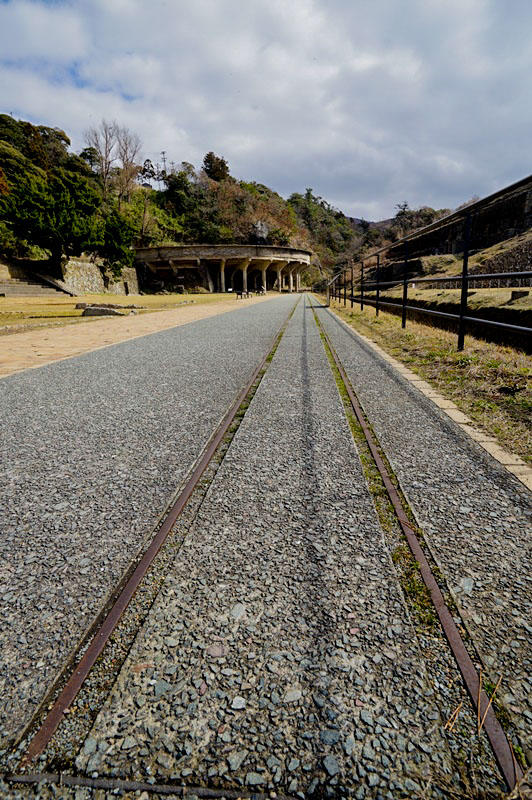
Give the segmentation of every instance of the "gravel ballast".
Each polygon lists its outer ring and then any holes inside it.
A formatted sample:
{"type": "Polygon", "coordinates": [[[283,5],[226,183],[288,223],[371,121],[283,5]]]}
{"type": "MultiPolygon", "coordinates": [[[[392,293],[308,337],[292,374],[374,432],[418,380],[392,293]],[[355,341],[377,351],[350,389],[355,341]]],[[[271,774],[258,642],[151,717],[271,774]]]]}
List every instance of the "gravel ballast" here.
{"type": "Polygon", "coordinates": [[[2,544],[0,560],[0,748],[6,745],[28,722],[69,653],[101,607],[108,594],[151,533],[157,519],[187,475],[212,432],[262,356],[297,299],[292,295],[283,297],[7,377],[0,381],[2,445],[2,544]]]}
{"type": "Polygon", "coordinates": [[[76,768],[87,774],[236,788],[300,796],[411,797],[453,775],[450,753],[442,731],[442,721],[368,490],[331,370],[307,300],[297,308],[273,360],[212,483],[199,514],[122,669],[114,689],[76,758],[76,768]]]}
{"type": "Polygon", "coordinates": [[[330,312],[318,308],[319,319],[324,326],[408,499],[446,581],[484,665],[485,672],[494,685],[502,674],[502,682],[498,694],[519,734],[521,743],[531,760],[532,700],[532,662],[531,653],[532,585],[530,532],[532,528],[532,506],[530,492],[506,470],[463,432],[460,428],[330,312]]]}

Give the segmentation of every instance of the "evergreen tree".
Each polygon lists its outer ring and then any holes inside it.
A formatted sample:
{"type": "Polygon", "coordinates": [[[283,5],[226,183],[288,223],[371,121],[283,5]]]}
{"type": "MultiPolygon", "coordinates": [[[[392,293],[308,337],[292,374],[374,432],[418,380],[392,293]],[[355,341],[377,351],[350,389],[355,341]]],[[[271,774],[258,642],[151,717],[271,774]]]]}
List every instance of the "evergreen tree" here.
{"type": "Polygon", "coordinates": [[[219,182],[227,179],[230,175],[228,164],[224,158],[216,156],[211,150],[205,156],[203,162],[203,168],[208,177],[212,180],[219,182]]]}

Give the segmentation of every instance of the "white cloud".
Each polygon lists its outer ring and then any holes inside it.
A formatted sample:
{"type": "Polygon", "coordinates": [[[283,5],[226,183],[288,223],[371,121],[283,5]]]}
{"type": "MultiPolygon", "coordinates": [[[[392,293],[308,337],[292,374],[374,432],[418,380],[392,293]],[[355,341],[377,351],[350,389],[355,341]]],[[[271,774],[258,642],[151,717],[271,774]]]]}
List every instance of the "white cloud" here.
{"type": "Polygon", "coordinates": [[[265,183],[285,195],[309,187],[350,214],[370,218],[391,216],[396,203],[407,198],[411,205],[453,206],[475,194],[484,194],[530,172],[530,153],[532,49],[529,36],[532,8],[527,0],[513,0],[511,14],[496,0],[416,0],[346,3],[342,0],[179,0],[75,0],[54,2],[15,0],[0,4],[0,34],[1,104],[17,117],[64,128],[79,149],[84,129],[105,117],[127,124],[142,136],[146,155],[155,160],[165,148],[168,160],[201,163],[204,153],[211,149],[227,158],[235,176],[265,183]]]}
{"type": "Polygon", "coordinates": [[[46,6],[36,0],[19,0],[19,2],[0,3],[0,52],[2,60],[33,62],[46,59],[54,63],[64,63],[74,59],[83,57],[86,51],[87,41],[80,16],[73,10],[60,6],[46,6]]]}

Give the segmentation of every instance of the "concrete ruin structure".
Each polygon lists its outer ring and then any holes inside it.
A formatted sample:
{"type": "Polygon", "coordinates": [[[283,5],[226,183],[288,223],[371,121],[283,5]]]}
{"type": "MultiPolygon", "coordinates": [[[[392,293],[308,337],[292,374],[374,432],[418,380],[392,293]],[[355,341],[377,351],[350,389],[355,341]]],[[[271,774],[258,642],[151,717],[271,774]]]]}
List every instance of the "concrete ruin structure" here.
{"type": "Polygon", "coordinates": [[[305,250],[264,245],[177,245],[136,249],[136,267],[143,270],[145,279],[186,287],[193,282],[202,286],[210,292],[243,291],[277,290],[298,291],[301,286],[301,274],[310,265],[311,253],[305,250]]]}

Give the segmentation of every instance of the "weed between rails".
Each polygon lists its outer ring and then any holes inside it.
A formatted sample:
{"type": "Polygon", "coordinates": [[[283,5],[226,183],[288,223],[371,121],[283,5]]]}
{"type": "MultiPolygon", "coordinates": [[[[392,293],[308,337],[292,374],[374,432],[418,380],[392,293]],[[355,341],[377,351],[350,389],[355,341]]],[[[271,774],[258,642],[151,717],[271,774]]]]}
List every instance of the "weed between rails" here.
{"type": "MultiPolygon", "coordinates": [[[[314,315],[355,443],[369,490],[382,528],[386,538],[404,597],[419,636],[420,647],[426,658],[428,671],[441,674],[443,650],[447,650],[447,644],[428,590],[421,577],[419,564],[414,557],[400,528],[396,514],[362,429],[353,410],[347,390],[315,311],[314,315]]],[[[471,734],[474,721],[464,687],[452,678],[453,686],[447,688],[460,702],[454,705],[453,709],[462,709],[459,722],[453,732],[453,742],[448,736],[455,758],[462,788],[459,792],[449,784],[447,776],[439,776],[438,783],[444,786],[449,797],[476,800],[500,800],[521,796],[516,793],[508,794],[502,787],[488,744],[475,732],[471,734]],[[486,764],[492,785],[484,790],[477,784],[480,779],[479,768],[482,761],[486,764]]],[[[399,495],[404,514],[422,547],[466,646],[475,662],[480,662],[468,632],[460,621],[459,612],[449,591],[446,582],[425,541],[423,532],[416,523],[415,518],[373,430],[366,416],[365,420],[390,477],[399,495]]],[[[510,717],[495,695],[493,703],[497,716],[503,727],[511,729],[510,717]]],[[[524,754],[520,745],[514,744],[515,757],[525,766],[524,754]]],[[[494,685],[486,680],[485,689],[489,697],[493,693],[494,685]]],[[[449,699],[445,698],[442,703],[442,712],[449,699]]],[[[456,669],[449,653],[451,669],[456,669]]]]}
{"type": "MultiPolygon", "coordinates": [[[[326,338],[318,323],[320,334],[339,393],[344,407],[344,411],[357,447],[364,474],[373,500],[382,529],[397,544],[392,552],[392,559],[398,570],[401,585],[409,606],[419,624],[428,628],[433,628],[437,622],[430,594],[421,577],[418,563],[412,554],[398,525],[395,511],[390,501],[385,485],[369,448],[363,431],[353,410],[346,387],[334,360],[326,338]]],[[[383,452],[379,447],[380,454],[399,494],[405,515],[416,532],[417,537],[422,539],[422,533],[415,523],[415,519],[401,492],[397,481],[383,452]]]]}

